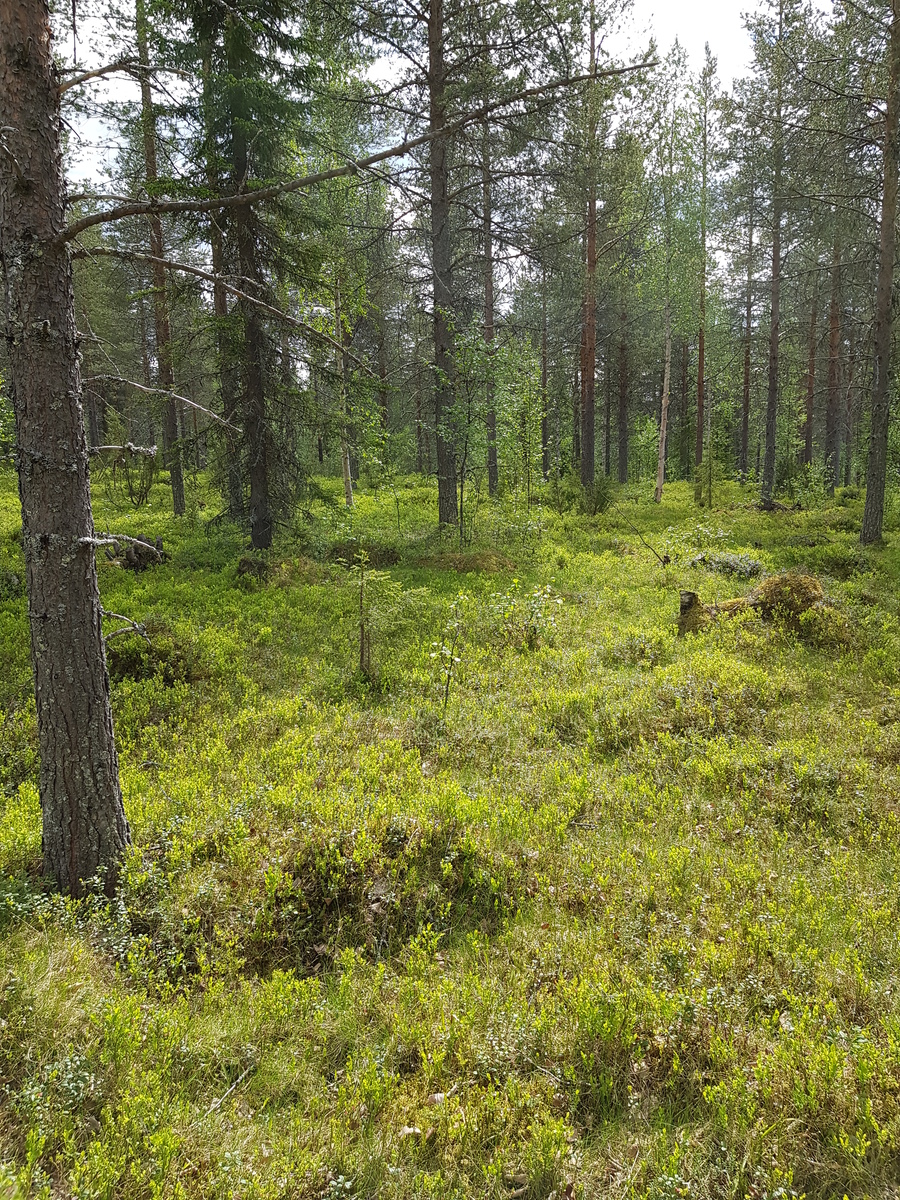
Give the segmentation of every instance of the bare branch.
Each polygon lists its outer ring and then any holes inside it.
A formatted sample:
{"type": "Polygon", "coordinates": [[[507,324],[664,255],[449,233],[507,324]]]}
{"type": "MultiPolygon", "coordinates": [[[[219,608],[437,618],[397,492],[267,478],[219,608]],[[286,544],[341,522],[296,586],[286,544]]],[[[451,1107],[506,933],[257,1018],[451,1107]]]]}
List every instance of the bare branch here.
{"type": "Polygon", "coordinates": [[[109,452],[126,453],[155,458],[157,453],[157,447],[139,447],[129,442],[122,445],[109,445],[90,447],[89,454],[96,455],[105,452],[109,452]]]}
{"type": "Polygon", "coordinates": [[[233,425],[222,417],[201,405],[179,394],[163,389],[143,385],[119,375],[106,374],[87,377],[82,381],[86,383],[99,382],[116,382],[145,393],[163,395],[181,402],[203,413],[215,421],[240,434],[242,429],[233,425]]]}
{"type": "Polygon", "coordinates": [[[135,622],[123,615],[101,608],[101,616],[111,618],[125,622],[124,626],[115,630],[104,636],[103,641],[106,646],[112,638],[128,633],[133,633],[143,638],[152,649],[152,643],[147,633],[144,623],[135,622]]]}
{"type": "Polygon", "coordinates": [[[58,88],[59,93],[63,94],[70,89],[90,80],[121,71],[132,71],[136,65],[135,60],[126,58],[80,74],[61,83],[58,88]]]}
{"type": "Polygon", "coordinates": [[[61,95],[72,88],[91,80],[121,71],[136,76],[142,72],[147,73],[163,72],[178,75],[184,78],[192,78],[191,73],[175,67],[165,66],[149,66],[141,64],[137,59],[125,58],[98,68],[85,72],[66,80],[59,85],[58,90],[61,95]]]}
{"type": "Polygon", "coordinates": [[[348,176],[392,158],[400,157],[438,138],[450,136],[473,122],[483,120],[511,104],[554,90],[604,78],[616,77],[658,66],[657,60],[648,60],[636,64],[568,78],[525,90],[472,111],[442,127],[341,167],[293,179],[284,183],[228,196],[221,196],[210,200],[147,202],[139,201],[87,216],[69,226],[60,237],[68,242],[88,228],[134,216],[208,212],[258,203],[296,192],[330,180],[348,176]]]}
{"type": "Polygon", "coordinates": [[[77,544],[97,548],[105,546],[116,546],[120,543],[128,543],[134,545],[139,545],[154,553],[159,561],[163,561],[162,552],[148,542],[125,535],[118,534],[114,536],[110,535],[89,537],[82,537],[77,540],[77,544]]]}

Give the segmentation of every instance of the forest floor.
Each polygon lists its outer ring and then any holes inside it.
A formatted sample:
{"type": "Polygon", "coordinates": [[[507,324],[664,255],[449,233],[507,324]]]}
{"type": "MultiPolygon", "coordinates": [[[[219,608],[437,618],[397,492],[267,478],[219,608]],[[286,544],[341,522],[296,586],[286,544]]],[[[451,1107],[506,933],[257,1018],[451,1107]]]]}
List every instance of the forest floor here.
{"type": "Polygon", "coordinates": [[[124,797],[134,839],[118,900],[64,901],[42,885],[34,718],[14,476],[0,467],[0,1161],[0,1195],[97,1200],[193,1197],[273,1198],[696,1198],[886,1197],[900,1195],[900,536],[869,552],[856,544],[862,504],[852,491],[813,511],[759,514],[749,493],[723,484],[714,511],[696,511],[686,485],[670,485],[659,507],[647,487],[617,491],[613,507],[597,517],[505,501],[480,506],[473,544],[462,548],[434,533],[436,494],[421,480],[358,498],[354,513],[320,502],[276,543],[264,580],[238,570],[245,543],[235,530],[206,521],[219,502],[195,481],[190,514],[174,522],[162,483],[139,512],[101,480],[94,496],[97,528],[163,537],[171,560],[139,574],[100,562],[104,606],[146,624],[152,647],[130,633],[109,642],[124,797]],[[747,593],[766,574],[796,567],[818,575],[830,603],[799,619],[743,613],[683,639],[676,636],[680,588],[712,601],[747,593]],[[671,560],[663,567],[633,530],[671,560]],[[366,626],[360,671],[360,609],[366,626]]]}

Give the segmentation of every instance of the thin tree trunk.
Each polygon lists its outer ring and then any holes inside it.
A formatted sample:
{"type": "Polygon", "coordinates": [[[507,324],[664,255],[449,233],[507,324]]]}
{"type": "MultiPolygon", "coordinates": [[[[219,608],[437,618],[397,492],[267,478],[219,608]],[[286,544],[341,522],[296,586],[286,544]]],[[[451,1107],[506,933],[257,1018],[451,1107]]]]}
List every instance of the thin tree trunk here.
{"type": "MultiPolygon", "coordinates": [[[[781,240],[783,207],[782,186],[783,156],[782,100],[782,65],[779,58],[775,66],[775,121],[773,154],[774,160],[772,210],[771,296],[767,399],[765,431],[765,447],[761,493],[764,504],[772,502],[776,480],[777,421],[779,394],[781,259],[781,240]]],[[[779,55],[783,29],[783,16],[784,0],[781,0],[776,51],[779,55]]]]}
{"type": "Polygon", "coordinates": [[[813,456],[813,426],[816,368],[817,299],[817,295],[814,288],[812,302],[808,346],[808,354],[806,384],[803,463],[810,466],[813,456]]]}
{"type": "Polygon", "coordinates": [[[107,894],[115,888],[120,860],[130,839],[119,783],[94,549],[89,540],[94,537],[70,260],[63,234],[66,224],[59,138],[58,76],[50,45],[50,13],[45,0],[0,0],[0,104],[8,151],[0,154],[0,245],[11,391],[14,411],[39,745],[44,872],[69,894],[82,895],[89,880],[101,873],[107,894]]]}
{"type": "Polygon", "coordinates": [[[624,315],[623,326],[619,348],[619,380],[617,477],[620,483],[626,483],[628,479],[628,417],[629,371],[628,348],[624,333],[624,315]]]}
{"type": "MultiPolygon", "coordinates": [[[[247,443],[250,502],[249,515],[253,549],[263,550],[271,548],[273,533],[273,520],[270,494],[269,439],[264,374],[265,343],[259,309],[248,300],[239,300],[243,321],[244,338],[243,355],[244,359],[245,411],[244,425],[247,443]]],[[[255,218],[248,206],[236,206],[233,217],[240,273],[254,292],[262,290],[263,281],[258,259],[257,237],[254,225],[255,218]]],[[[233,184],[236,191],[242,187],[249,168],[249,157],[244,124],[233,113],[231,123],[233,184]]]]}
{"type": "MultiPolygon", "coordinates": [[[[595,420],[596,342],[597,203],[596,158],[597,124],[596,106],[597,100],[595,84],[588,83],[588,183],[586,233],[586,264],[583,305],[583,321],[581,379],[581,484],[587,488],[593,486],[595,477],[595,420]]],[[[591,75],[596,73],[596,37],[594,3],[590,7],[590,37],[591,75]]]]}
{"type": "MultiPolygon", "coordinates": [[[[836,227],[833,244],[829,314],[829,346],[824,454],[826,478],[829,490],[832,494],[840,476],[841,371],[840,356],[842,336],[841,317],[841,249],[839,233],[836,227]]],[[[835,212],[836,223],[840,219],[835,212]]]]}
{"type": "Polygon", "coordinates": [[[603,460],[603,467],[605,476],[609,477],[611,473],[611,423],[612,403],[613,371],[613,353],[611,337],[607,342],[605,387],[604,402],[603,460]]]}
{"type": "Polygon", "coordinates": [[[703,486],[702,475],[704,432],[704,410],[706,385],[705,367],[706,307],[707,277],[707,220],[706,213],[708,178],[708,112],[705,102],[701,122],[701,253],[699,303],[697,393],[697,420],[695,446],[695,502],[701,506],[703,502],[703,486]]]}
{"type": "Polygon", "coordinates": [[[456,457],[452,440],[448,438],[445,423],[450,418],[454,399],[454,357],[452,265],[453,261],[450,216],[448,137],[440,131],[447,125],[446,104],[446,73],[444,57],[444,0],[428,0],[428,43],[429,131],[437,134],[429,144],[430,166],[430,201],[434,316],[434,398],[438,488],[439,524],[456,525],[459,520],[456,477],[456,457]]]}
{"type": "Polygon", "coordinates": [[[745,302],[743,381],[739,459],[739,470],[742,481],[746,482],[748,471],[749,423],[751,392],[751,351],[753,300],[753,283],[752,260],[754,225],[754,191],[751,183],[751,192],[749,214],[747,276],[745,302]]]}
{"type": "MultiPolygon", "coordinates": [[[[150,191],[158,179],[157,132],[152,95],[147,33],[146,0],[136,0],[136,30],[139,62],[143,69],[140,76],[141,108],[145,177],[150,191]]],[[[171,330],[168,303],[166,269],[159,260],[151,265],[154,294],[154,313],[158,386],[169,393],[175,391],[171,330]]],[[[178,430],[177,402],[171,395],[165,402],[163,433],[165,463],[170,473],[174,515],[179,516],[185,513],[185,503],[182,453],[178,430]]],[[[166,258],[161,219],[152,214],[148,219],[150,252],[153,259],[161,260],[166,258]]]]}
{"type": "Polygon", "coordinates": [[[861,538],[862,544],[871,544],[882,540],[890,410],[890,368],[892,333],[892,299],[894,275],[898,182],[898,110],[900,106],[900,0],[892,0],[889,48],[889,76],[883,151],[883,183],[878,275],[875,303],[874,364],[869,445],[866,475],[866,496],[861,538]]]}
{"type": "Polygon", "coordinates": [[[487,458],[489,495],[497,495],[499,484],[494,378],[490,359],[494,337],[494,281],[492,203],[492,187],[488,125],[484,123],[482,133],[482,186],[484,270],[484,337],[488,353],[488,363],[486,387],[486,418],[488,449],[487,458]]]}
{"type": "Polygon", "coordinates": [[[671,316],[669,299],[667,295],[665,303],[665,342],[663,387],[662,391],[658,459],[655,498],[656,503],[661,502],[665,477],[667,425],[669,402],[672,340],[671,335],[671,316]]]}
{"type": "MultiPolygon", "coordinates": [[[[243,491],[240,442],[234,428],[238,414],[238,390],[232,341],[228,329],[229,317],[227,292],[221,280],[227,273],[225,240],[220,222],[221,215],[213,213],[210,222],[210,242],[213,271],[216,277],[213,287],[213,310],[215,318],[217,359],[221,402],[224,419],[229,424],[225,427],[226,463],[226,498],[228,515],[235,523],[243,519],[243,491]]],[[[212,65],[208,54],[204,59],[204,93],[203,98],[206,141],[206,165],[207,183],[212,194],[218,194],[222,188],[215,166],[216,153],[213,135],[213,102],[210,92],[212,65]]]]}
{"type": "Polygon", "coordinates": [[[550,419],[548,389],[548,334],[546,282],[546,270],[542,267],[542,319],[541,342],[541,437],[542,459],[542,477],[545,482],[549,481],[551,470],[550,419]]]}
{"type": "Polygon", "coordinates": [[[341,348],[337,353],[338,358],[337,367],[340,380],[341,412],[341,462],[346,507],[352,508],[354,503],[353,490],[353,475],[351,461],[349,431],[350,416],[348,379],[349,371],[348,348],[348,332],[345,327],[341,310],[341,296],[339,284],[335,289],[335,338],[340,344],[341,348]]]}

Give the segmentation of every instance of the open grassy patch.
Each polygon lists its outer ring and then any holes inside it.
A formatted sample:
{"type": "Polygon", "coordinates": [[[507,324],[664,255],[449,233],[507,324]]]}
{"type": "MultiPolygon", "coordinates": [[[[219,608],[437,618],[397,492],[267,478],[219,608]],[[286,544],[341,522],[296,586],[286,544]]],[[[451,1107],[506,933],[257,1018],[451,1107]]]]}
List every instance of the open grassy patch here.
{"type": "Polygon", "coordinates": [[[433,491],[417,480],[380,495],[361,490],[352,514],[318,501],[257,570],[239,570],[247,545],[228,524],[168,516],[163,484],[139,513],[97,490],[97,527],[164,537],[170,560],[138,574],[101,565],[104,607],[146,627],[110,640],[110,667],[123,788],[134,840],[117,900],[64,901],[41,882],[37,759],[25,605],[13,475],[0,472],[0,1195],[137,1200],[149,1197],[274,1198],[621,1197],[631,1200],[892,1197],[900,1185],[900,913],[900,626],[896,544],[863,554],[855,548],[856,497],[810,512],[759,514],[737,488],[721,487],[722,508],[698,515],[685,485],[670,486],[660,507],[636,490],[620,490],[603,513],[503,500],[482,506],[471,547],[435,533],[433,491]],[[780,597],[678,638],[679,593],[688,588],[711,606],[767,588],[780,597]],[[801,605],[790,582],[806,574],[822,589],[801,605]],[[671,560],[663,567],[633,530],[671,560]],[[360,667],[360,620],[369,657],[360,667]]]}

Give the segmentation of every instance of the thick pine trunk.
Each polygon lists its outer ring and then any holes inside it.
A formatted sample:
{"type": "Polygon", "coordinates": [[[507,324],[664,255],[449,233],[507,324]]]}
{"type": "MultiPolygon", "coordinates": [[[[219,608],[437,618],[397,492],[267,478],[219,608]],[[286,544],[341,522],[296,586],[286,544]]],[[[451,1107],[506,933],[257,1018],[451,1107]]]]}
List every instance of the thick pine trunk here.
{"type": "MultiPolygon", "coordinates": [[[[157,133],[150,80],[146,5],[144,0],[136,0],[136,26],[139,62],[141,66],[141,108],[145,177],[152,195],[152,184],[158,180],[157,133]]],[[[158,386],[164,392],[174,391],[174,370],[166,275],[166,269],[161,262],[153,262],[151,269],[154,292],[154,322],[155,326],[158,386]]],[[[174,515],[179,516],[185,513],[184,482],[182,452],[178,428],[178,403],[172,395],[166,397],[163,424],[164,462],[170,473],[174,515]]],[[[165,259],[165,246],[160,217],[151,214],[148,219],[150,254],[157,259],[165,259]]]]}
{"type": "Polygon", "coordinates": [[[428,43],[429,131],[437,134],[430,143],[430,201],[434,316],[434,397],[439,519],[440,525],[456,525],[459,521],[456,480],[456,457],[452,440],[447,435],[446,422],[451,419],[454,396],[454,339],[452,319],[453,298],[448,149],[448,136],[440,132],[446,127],[446,75],[444,57],[444,0],[428,0],[428,43]]]}
{"type": "Polygon", "coordinates": [[[11,390],[16,423],[17,458],[39,739],[44,871],[67,893],[82,895],[86,882],[102,871],[107,893],[115,888],[118,865],[130,838],[119,785],[94,549],[89,540],[94,537],[69,253],[61,237],[65,224],[59,137],[58,78],[51,54],[49,10],[44,0],[0,0],[0,106],[9,152],[0,154],[0,245],[11,390]]]}
{"type": "Polygon", "coordinates": [[[890,410],[890,368],[892,333],[892,299],[894,275],[898,182],[898,110],[900,106],[900,0],[893,0],[889,44],[889,81],[884,133],[882,202],[878,273],[875,304],[874,364],[869,445],[866,475],[866,496],[861,538],[862,544],[871,544],[882,540],[890,410]]]}

